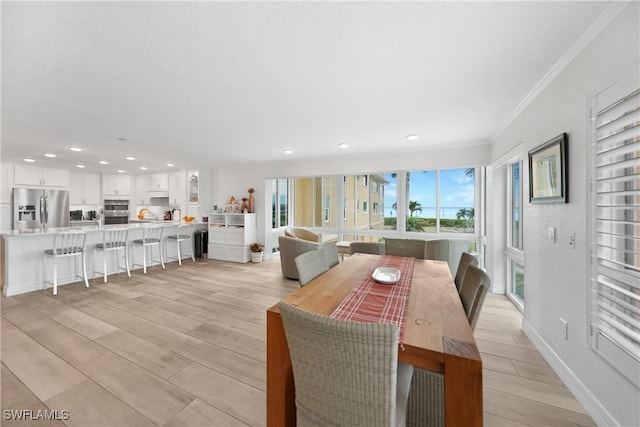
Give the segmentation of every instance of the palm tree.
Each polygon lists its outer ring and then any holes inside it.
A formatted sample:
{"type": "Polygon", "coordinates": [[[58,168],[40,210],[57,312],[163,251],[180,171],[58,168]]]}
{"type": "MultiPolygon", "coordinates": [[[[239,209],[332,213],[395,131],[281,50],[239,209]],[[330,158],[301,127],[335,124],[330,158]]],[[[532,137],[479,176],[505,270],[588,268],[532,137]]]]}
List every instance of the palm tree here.
{"type": "Polygon", "coordinates": [[[414,212],[422,212],[422,209],[420,203],[416,201],[409,201],[410,218],[411,217],[413,217],[414,212]]]}
{"type": "Polygon", "coordinates": [[[456,215],[457,219],[461,219],[466,221],[465,222],[466,228],[470,228],[473,223],[474,217],[474,208],[461,208],[457,213],[456,215]]]}

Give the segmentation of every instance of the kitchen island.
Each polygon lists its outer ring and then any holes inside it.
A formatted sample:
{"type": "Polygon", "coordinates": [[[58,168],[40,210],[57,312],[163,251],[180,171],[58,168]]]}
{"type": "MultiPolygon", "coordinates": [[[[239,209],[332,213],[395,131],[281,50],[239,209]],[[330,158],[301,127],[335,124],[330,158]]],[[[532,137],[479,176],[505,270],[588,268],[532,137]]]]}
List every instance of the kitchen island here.
{"type": "MultiPolygon", "coordinates": [[[[93,249],[96,244],[102,242],[104,230],[125,228],[129,230],[128,245],[132,245],[133,240],[141,238],[144,227],[159,226],[163,228],[163,236],[168,236],[176,233],[179,223],[167,221],[144,221],[146,222],[112,225],[86,225],[66,227],[23,230],[8,230],[2,232],[3,245],[4,279],[4,287],[3,292],[6,297],[43,289],[43,251],[52,248],[54,235],[61,232],[74,231],[83,231],[87,234],[86,243],[86,267],[89,280],[93,277],[93,249]]],[[[58,262],[58,286],[78,281],[74,276],[74,260],[64,259],[58,262]]],[[[167,244],[163,243],[162,247],[165,259],[177,256],[177,249],[174,241],[167,244]]],[[[142,264],[142,253],[140,248],[130,248],[130,261],[142,264]]],[[[206,230],[208,223],[200,222],[192,222],[194,230],[202,229],[206,230]]],[[[96,263],[98,269],[102,269],[102,254],[98,253],[96,263]]],[[[52,266],[47,262],[47,280],[51,280],[52,274],[52,266]]],[[[115,262],[109,262],[109,275],[116,272],[115,262]]],[[[95,277],[103,277],[97,273],[95,277]]],[[[81,267],[78,262],[78,272],[81,267]]],[[[143,268],[136,265],[136,269],[143,268]]]]}

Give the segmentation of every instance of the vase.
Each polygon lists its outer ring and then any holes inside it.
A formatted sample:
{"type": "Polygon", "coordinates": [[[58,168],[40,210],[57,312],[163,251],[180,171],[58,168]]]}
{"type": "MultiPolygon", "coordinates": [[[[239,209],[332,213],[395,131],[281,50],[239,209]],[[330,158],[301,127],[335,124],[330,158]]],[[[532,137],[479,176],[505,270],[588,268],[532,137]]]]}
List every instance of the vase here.
{"type": "Polygon", "coordinates": [[[250,213],[254,213],[254,200],[253,193],[250,193],[248,199],[248,212],[250,213]]]}
{"type": "Polygon", "coordinates": [[[257,263],[259,263],[263,261],[263,252],[251,252],[251,258],[252,262],[257,263]]]}

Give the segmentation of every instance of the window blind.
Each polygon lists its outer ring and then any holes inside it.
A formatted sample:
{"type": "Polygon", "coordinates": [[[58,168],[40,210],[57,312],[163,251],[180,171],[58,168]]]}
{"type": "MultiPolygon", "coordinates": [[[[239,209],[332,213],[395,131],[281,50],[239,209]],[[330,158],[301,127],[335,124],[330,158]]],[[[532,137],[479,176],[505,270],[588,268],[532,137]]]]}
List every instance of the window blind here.
{"type": "Polygon", "coordinates": [[[640,386],[640,183],[640,90],[635,90],[622,97],[612,99],[611,93],[603,93],[595,97],[592,107],[592,122],[594,127],[592,148],[591,191],[592,208],[591,221],[591,338],[592,347],[608,360],[636,386],[640,386]]]}

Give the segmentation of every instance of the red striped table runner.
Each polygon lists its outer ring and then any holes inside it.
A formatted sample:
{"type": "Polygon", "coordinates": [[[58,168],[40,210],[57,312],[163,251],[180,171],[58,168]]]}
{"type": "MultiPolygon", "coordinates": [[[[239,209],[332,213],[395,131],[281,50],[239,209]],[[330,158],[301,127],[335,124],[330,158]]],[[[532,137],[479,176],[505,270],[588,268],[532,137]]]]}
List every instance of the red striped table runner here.
{"type": "Polygon", "coordinates": [[[412,280],[414,265],[414,258],[384,255],[373,269],[367,273],[333,312],[329,317],[345,320],[378,323],[396,323],[400,330],[400,344],[403,340],[405,320],[405,311],[412,280]],[[399,281],[391,285],[378,283],[371,276],[376,267],[391,267],[399,269],[401,272],[399,281]]]}

